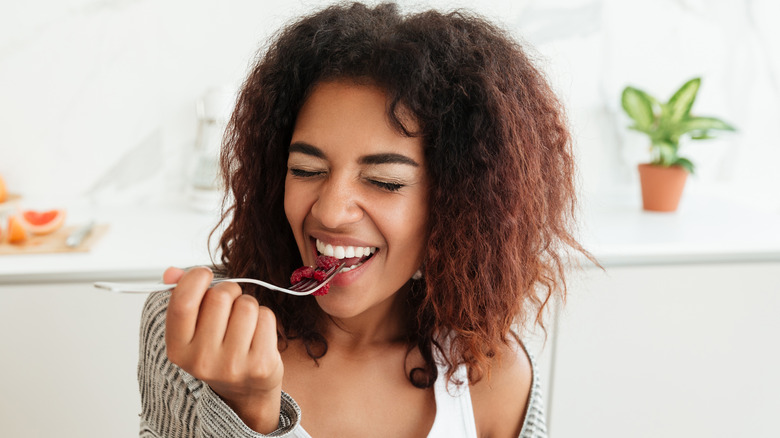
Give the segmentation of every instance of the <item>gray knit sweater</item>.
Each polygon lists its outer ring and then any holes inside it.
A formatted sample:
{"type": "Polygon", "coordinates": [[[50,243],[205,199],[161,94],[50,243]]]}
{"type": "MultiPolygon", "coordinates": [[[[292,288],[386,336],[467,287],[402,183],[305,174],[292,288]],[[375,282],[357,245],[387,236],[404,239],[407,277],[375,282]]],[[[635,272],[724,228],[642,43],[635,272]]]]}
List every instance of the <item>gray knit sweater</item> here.
{"type": "MultiPolygon", "coordinates": [[[[142,404],[140,424],[140,436],[144,438],[215,437],[293,437],[295,428],[300,428],[301,411],[293,399],[282,392],[282,411],[280,415],[280,429],[269,435],[264,435],[251,430],[241,420],[208,385],[190,375],[168,360],[164,343],[165,315],[171,292],[158,292],[150,295],[144,306],[141,323],[138,375],[142,404]]],[[[546,430],[540,384],[534,367],[532,387],[523,427],[519,438],[546,438],[546,430]]]]}

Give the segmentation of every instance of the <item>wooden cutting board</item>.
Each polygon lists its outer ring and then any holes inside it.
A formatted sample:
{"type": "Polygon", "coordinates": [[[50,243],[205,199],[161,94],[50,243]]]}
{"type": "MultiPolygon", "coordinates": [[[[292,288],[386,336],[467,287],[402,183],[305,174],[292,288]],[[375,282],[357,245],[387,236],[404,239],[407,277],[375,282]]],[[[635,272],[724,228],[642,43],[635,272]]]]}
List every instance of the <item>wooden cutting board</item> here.
{"type": "Polygon", "coordinates": [[[84,224],[79,225],[65,226],[51,234],[42,236],[30,236],[27,241],[21,244],[10,244],[5,240],[6,236],[4,234],[0,240],[0,256],[5,255],[36,254],[57,253],[88,252],[105,234],[108,229],[108,224],[97,224],[89,235],[82,241],[80,245],[74,248],[67,247],[65,244],[67,237],[72,233],[83,226],[84,224]]]}

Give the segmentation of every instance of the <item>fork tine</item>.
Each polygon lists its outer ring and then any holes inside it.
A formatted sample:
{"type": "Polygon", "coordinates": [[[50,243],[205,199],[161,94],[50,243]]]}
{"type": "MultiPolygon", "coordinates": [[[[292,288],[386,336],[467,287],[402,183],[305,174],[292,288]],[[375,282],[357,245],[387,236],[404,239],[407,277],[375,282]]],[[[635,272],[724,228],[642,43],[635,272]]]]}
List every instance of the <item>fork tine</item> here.
{"type": "Polygon", "coordinates": [[[326,277],[321,283],[313,279],[311,279],[297,283],[288,289],[298,292],[307,292],[311,291],[328,282],[347,264],[343,262],[336,266],[333,267],[326,272],[326,277]]]}
{"type": "Polygon", "coordinates": [[[319,283],[315,280],[311,279],[307,279],[305,280],[297,283],[288,288],[289,289],[297,292],[301,292],[307,290],[312,286],[315,286],[319,283]]]}

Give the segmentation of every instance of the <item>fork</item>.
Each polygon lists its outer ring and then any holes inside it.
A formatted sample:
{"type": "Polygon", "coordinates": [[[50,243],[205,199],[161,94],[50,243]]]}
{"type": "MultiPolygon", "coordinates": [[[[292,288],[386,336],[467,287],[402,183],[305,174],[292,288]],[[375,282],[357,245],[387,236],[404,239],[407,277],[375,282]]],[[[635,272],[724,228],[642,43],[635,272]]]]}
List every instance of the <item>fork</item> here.
{"type": "MultiPolygon", "coordinates": [[[[346,264],[342,263],[326,271],[326,276],[322,282],[312,279],[307,279],[299,282],[289,288],[284,288],[259,280],[248,278],[223,278],[212,280],[210,287],[222,282],[245,283],[252,283],[273,290],[286,293],[297,296],[305,296],[317,291],[330,281],[346,264]]],[[[177,284],[166,284],[162,283],[146,284],[132,284],[108,282],[94,282],[94,287],[115,292],[145,294],[158,291],[166,291],[174,289],[177,284]]]]}

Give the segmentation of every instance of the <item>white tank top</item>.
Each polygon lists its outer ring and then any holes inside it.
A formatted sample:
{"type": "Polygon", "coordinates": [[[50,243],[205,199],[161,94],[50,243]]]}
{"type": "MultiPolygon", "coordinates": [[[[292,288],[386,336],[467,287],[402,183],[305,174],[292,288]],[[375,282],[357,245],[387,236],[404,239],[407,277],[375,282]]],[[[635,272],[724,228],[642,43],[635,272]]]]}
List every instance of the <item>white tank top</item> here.
{"type": "Polygon", "coordinates": [[[444,374],[446,370],[439,366],[439,374],[434,386],[434,390],[436,406],[436,413],[434,423],[428,436],[430,438],[477,438],[476,425],[469,388],[466,365],[461,364],[453,375],[455,381],[462,382],[459,386],[446,379],[444,374]]]}

